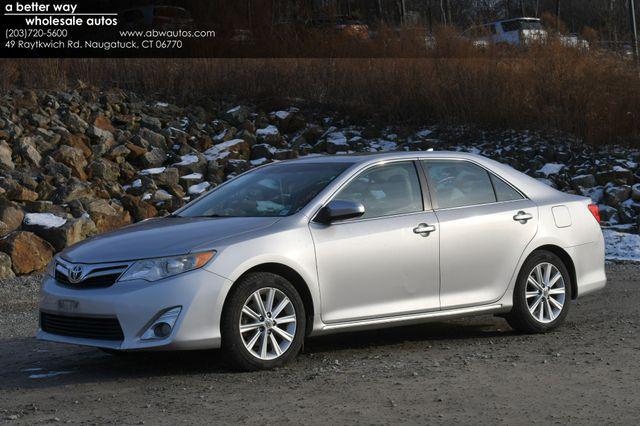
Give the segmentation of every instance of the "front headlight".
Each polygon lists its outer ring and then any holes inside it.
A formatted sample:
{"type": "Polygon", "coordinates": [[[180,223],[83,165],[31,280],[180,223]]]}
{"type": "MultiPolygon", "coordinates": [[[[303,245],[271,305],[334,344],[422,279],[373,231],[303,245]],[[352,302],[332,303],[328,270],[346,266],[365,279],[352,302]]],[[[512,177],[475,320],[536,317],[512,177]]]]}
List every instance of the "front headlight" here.
{"type": "Polygon", "coordinates": [[[197,253],[174,257],[148,259],[137,261],[120,277],[119,281],[144,280],[152,282],[169,277],[200,268],[209,262],[216,255],[214,250],[209,252],[197,253]]]}

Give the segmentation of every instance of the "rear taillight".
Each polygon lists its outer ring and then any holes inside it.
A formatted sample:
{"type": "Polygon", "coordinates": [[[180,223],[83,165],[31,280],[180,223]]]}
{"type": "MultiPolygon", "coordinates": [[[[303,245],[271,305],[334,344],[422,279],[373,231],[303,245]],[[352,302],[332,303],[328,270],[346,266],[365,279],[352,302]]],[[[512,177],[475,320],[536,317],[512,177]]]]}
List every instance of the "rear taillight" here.
{"type": "Polygon", "coordinates": [[[600,214],[598,205],[594,204],[589,204],[588,207],[589,210],[598,223],[600,223],[600,214]]]}

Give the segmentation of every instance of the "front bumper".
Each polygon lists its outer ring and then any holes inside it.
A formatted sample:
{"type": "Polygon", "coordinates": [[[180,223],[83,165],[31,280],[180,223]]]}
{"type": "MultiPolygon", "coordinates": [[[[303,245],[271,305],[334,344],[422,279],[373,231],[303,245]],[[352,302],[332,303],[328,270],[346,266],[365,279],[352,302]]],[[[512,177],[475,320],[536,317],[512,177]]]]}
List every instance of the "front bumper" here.
{"type": "Polygon", "coordinates": [[[65,287],[57,283],[53,278],[46,276],[42,285],[40,310],[51,314],[74,317],[115,317],[119,321],[124,337],[122,341],[105,340],[65,336],[38,330],[37,338],[43,340],[121,350],[177,350],[218,348],[221,342],[220,321],[223,304],[232,282],[203,268],[153,283],[141,281],[117,282],[108,288],[77,289],[65,287]],[[177,306],[181,307],[181,312],[171,333],[166,339],[142,340],[141,337],[152,322],[163,311],[177,306]]]}

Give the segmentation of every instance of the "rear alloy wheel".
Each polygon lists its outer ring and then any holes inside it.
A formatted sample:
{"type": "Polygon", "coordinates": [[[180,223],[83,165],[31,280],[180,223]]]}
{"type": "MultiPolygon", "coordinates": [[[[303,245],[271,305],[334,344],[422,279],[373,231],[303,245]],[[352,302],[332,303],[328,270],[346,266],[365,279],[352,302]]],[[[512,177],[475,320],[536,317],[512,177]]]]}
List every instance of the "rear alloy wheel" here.
{"type": "Polygon", "coordinates": [[[526,294],[526,299],[530,314],[538,321],[545,324],[553,322],[559,316],[562,311],[564,306],[566,293],[564,280],[559,270],[551,263],[545,262],[537,265],[530,273],[527,279],[526,294]]]}
{"type": "Polygon", "coordinates": [[[564,264],[559,257],[549,251],[536,251],[525,262],[518,277],[514,292],[514,305],[511,313],[506,316],[507,320],[514,329],[524,332],[531,333],[545,332],[559,326],[564,320],[568,312],[571,295],[571,286],[570,277],[564,264]]]}
{"type": "Polygon", "coordinates": [[[250,370],[275,368],[284,364],[297,355],[301,348],[306,324],[304,306],[298,293],[291,283],[279,275],[265,272],[249,273],[234,286],[224,309],[222,323],[223,348],[231,354],[231,362],[241,369],[250,370]]]}

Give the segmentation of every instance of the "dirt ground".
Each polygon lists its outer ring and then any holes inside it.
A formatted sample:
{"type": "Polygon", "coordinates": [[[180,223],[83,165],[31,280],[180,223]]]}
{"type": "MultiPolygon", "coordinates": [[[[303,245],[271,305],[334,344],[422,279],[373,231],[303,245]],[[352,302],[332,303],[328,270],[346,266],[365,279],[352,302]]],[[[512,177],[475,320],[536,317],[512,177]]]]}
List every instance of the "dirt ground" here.
{"type": "Polygon", "coordinates": [[[566,325],[547,335],[520,335],[512,332],[504,320],[488,316],[379,331],[344,334],[308,340],[304,353],[288,367],[269,372],[239,373],[230,370],[221,351],[163,354],[143,354],[124,358],[107,355],[98,350],[40,342],[33,338],[37,325],[38,276],[0,281],[0,423],[47,423],[51,422],[141,424],[210,423],[298,424],[487,423],[637,424],[640,408],[640,265],[610,265],[608,269],[609,285],[603,292],[587,297],[572,305],[566,325]]]}

